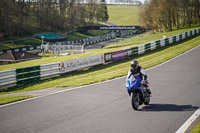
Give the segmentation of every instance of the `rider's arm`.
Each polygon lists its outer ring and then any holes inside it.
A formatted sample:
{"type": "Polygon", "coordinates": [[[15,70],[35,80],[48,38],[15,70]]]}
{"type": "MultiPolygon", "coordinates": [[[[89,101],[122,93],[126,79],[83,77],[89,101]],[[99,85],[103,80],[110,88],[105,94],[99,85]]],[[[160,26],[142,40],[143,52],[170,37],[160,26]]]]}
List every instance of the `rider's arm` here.
{"type": "Polygon", "coordinates": [[[140,72],[144,78],[143,79],[143,80],[147,80],[147,76],[143,68],[141,66],[140,72]]]}
{"type": "Polygon", "coordinates": [[[131,73],[132,75],[131,68],[128,72],[127,78],[126,79],[126,83],[130,77],[131,73]]]}

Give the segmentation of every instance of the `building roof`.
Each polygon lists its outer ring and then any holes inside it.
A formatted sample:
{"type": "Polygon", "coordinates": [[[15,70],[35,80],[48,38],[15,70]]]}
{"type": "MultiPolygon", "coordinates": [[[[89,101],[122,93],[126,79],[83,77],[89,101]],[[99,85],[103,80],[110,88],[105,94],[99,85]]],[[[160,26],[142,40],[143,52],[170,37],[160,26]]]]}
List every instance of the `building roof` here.
{"type": "Polygon", "coordinates": [[[61,41],[66,41],[67,40],[66,36],[61,35],[51,32],[47,32],[45,33],[39,33],[34,35],[36,38],[43,39],[46,41],[54,42],[61,41]]]}
{"type": "Polygon", "coordinates": [[[13,62],[18,61],[23,61],[32,59],[36,59],[41,58],[41,56],[35,55],[31,53],[27,52],[11,52],[1,55],[0,56],[0,61],[13,61],[11,62],[15,61],[13,62]]]}

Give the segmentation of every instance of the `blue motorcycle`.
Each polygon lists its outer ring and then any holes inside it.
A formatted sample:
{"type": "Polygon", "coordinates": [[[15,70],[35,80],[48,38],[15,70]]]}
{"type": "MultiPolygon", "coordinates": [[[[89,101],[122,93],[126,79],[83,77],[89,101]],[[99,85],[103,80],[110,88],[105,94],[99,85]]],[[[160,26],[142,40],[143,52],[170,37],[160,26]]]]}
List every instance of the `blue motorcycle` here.
{"type": "Polygon", "coordinates": [[[142,81],[140,76],[134,76],[135,78],[135,80],[131,82],[130,81],[129,79],[128,82],[127,81],[126,86],[129,96],[131,96],[131,103],[134,110],[138,110],[139,106],[143,104],[148,105],[150,102],[150,95],[147,90],[148,88],[148,84],[144,85],[146,84],[141,84],[141,80],[142,81]]]}

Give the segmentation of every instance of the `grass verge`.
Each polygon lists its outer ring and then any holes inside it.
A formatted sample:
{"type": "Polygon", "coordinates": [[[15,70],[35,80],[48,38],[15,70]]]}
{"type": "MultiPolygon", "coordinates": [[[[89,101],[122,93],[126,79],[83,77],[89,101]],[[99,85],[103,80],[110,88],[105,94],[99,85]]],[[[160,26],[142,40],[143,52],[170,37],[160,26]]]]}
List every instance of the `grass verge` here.
{"type": "Polygon", "coordinates": [[[130,62],[134,59],[138,60],[138,61],[145,69],[156,65],[164,62],[185,52],[199,45],[200,36],[197,37],[192,39],[175,45],[164,47],[158,50],[150,52],[150,53],[143,55],[135,57],[130,58],[116,62],[97,66],[92,68],[79,71],[75,71],[70,73],[68,73],[59,77],[36,82],[34,83],[26,84],[16,87],[7,89],[2,92],[0,92],[0,95],[5,94],[19,92],[35,90],[48,88],[63,87],[69,87],[80,86],[90,84],[107,80],[126,75],[130,67],[130,62]]]}
{"type": "Polygon", "coordinates": [[[25,99],[34,97],[35,96],[25,95],[23,96],[12,96],[0,97],[0,105],[1,105],[13,102],[23,100],[25,99]]]}
{"type": "Polygon", "coordinates": [[[200,121],[195,127],[190,133],[200,133],[200,121]]]}

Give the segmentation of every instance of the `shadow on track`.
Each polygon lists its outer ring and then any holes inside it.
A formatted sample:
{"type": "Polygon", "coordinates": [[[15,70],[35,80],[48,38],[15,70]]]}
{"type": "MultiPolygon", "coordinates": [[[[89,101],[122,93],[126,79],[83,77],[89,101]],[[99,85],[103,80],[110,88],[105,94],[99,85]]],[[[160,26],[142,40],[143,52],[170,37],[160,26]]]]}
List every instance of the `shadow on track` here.
{"type": "Polygon", "coordinates": [[[167,111],[194,111],[198,109],[200,107],[196,107],[191,105],[183,105],[167,104],[152,104],[145,106],[138,111],[150,111],[154,112],[167,111]]]}

